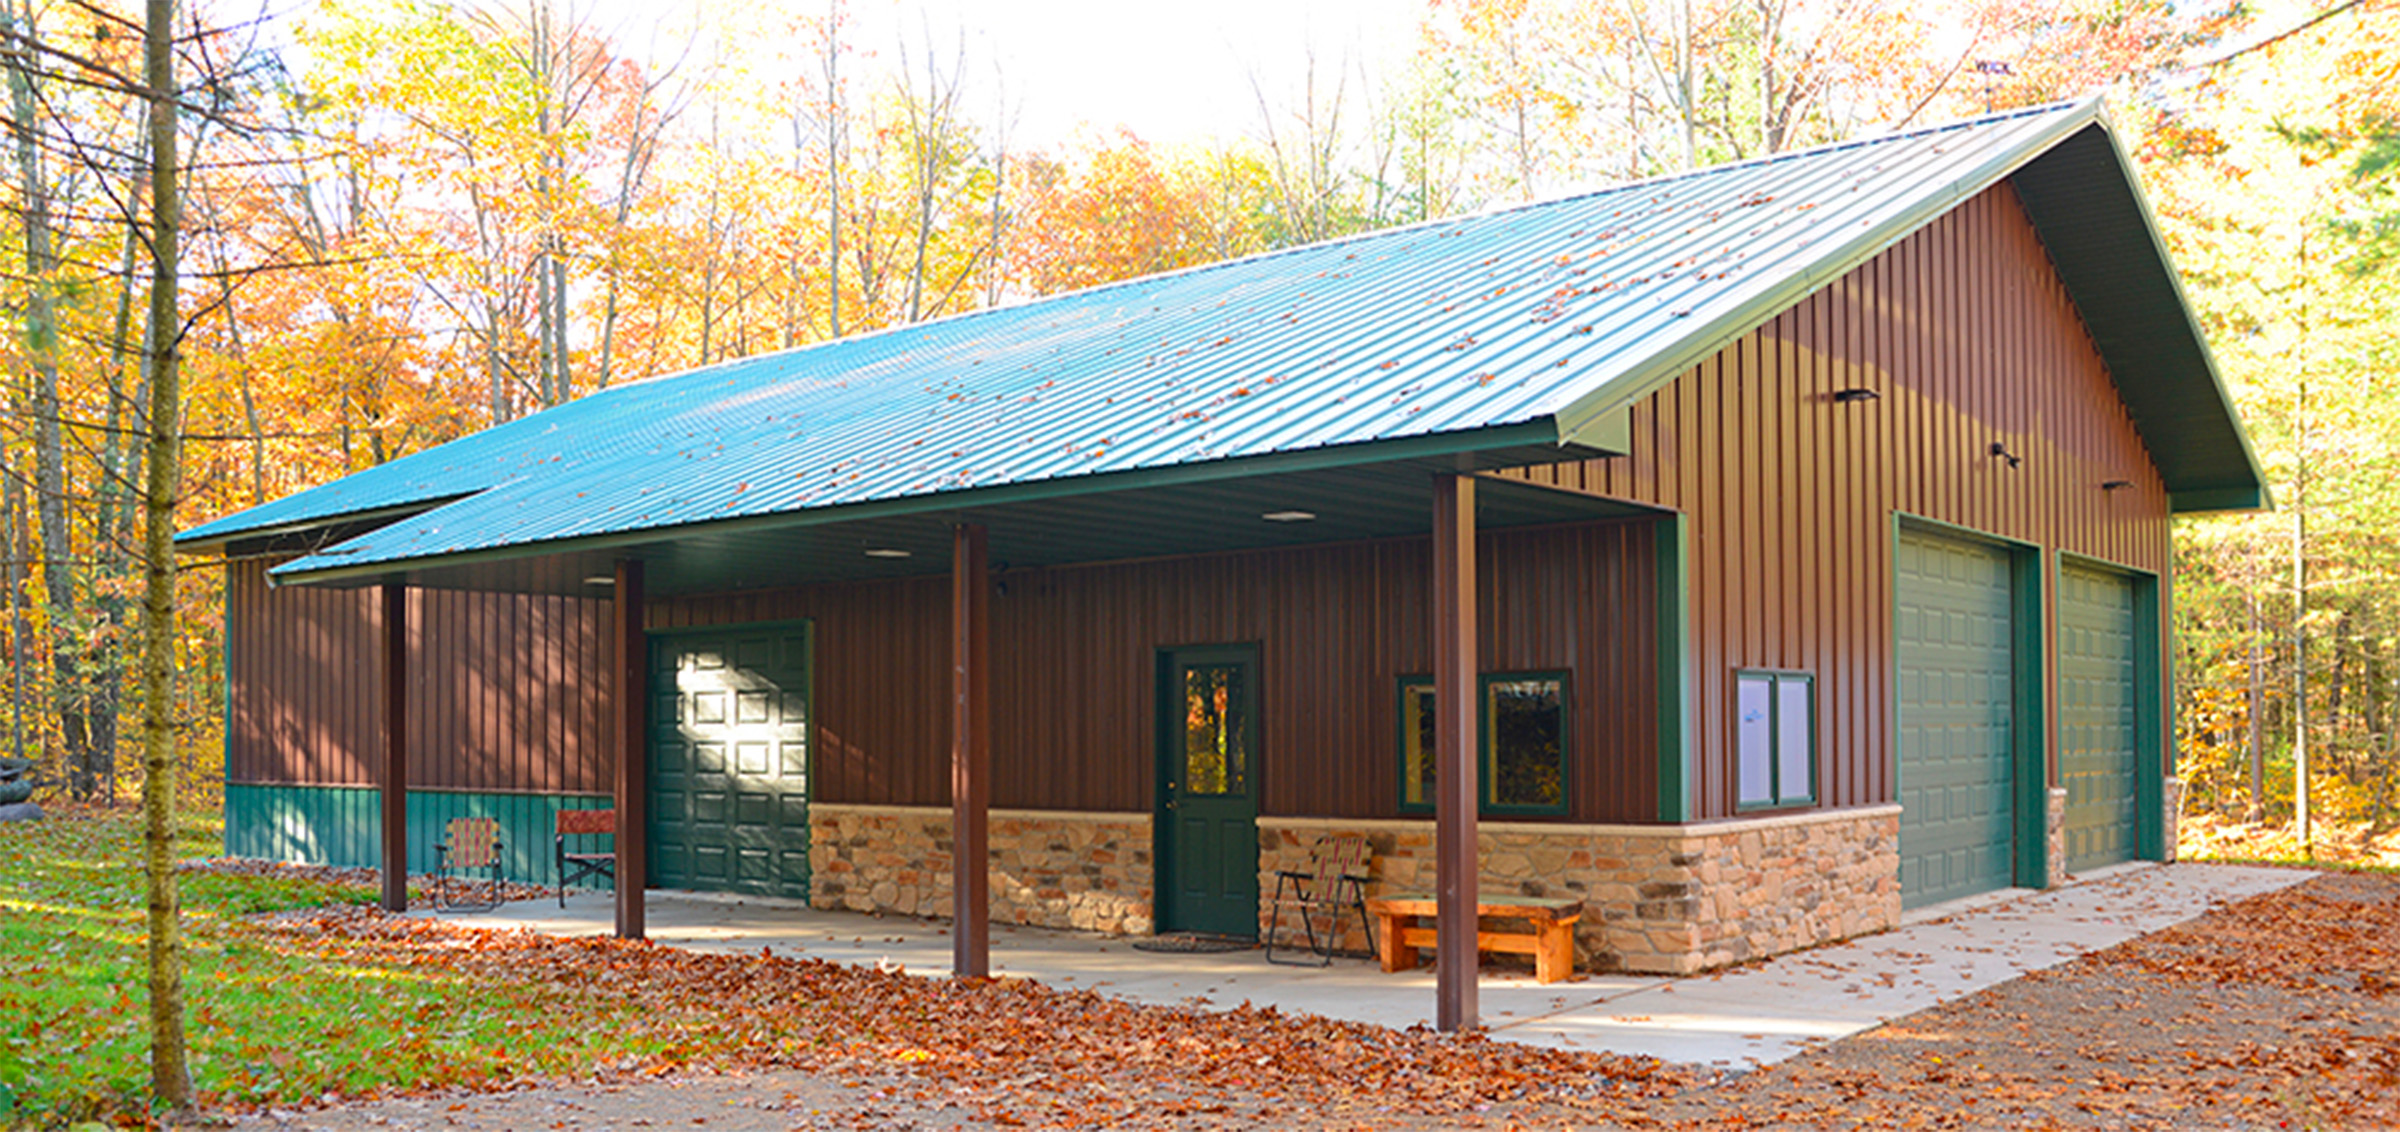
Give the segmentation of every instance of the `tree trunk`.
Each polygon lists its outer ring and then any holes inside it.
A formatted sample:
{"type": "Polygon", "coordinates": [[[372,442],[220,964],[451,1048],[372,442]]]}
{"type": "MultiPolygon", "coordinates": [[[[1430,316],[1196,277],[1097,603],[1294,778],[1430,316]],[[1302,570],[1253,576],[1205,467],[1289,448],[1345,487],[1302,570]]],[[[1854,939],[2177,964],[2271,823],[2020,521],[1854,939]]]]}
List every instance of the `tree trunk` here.
{"type": "Polygon", "coordinates": [[[828,211],[828,339],[839,339],[842,335],[841,308],[841,147],[842,107],[838,77],[840,18],[839,0],[829,0],[823,67],[826,84],[826,124],[828,211]]]}
{"type": "Polygon", "coordinates": [[[147,873],[151,1072],[154,1103],[174,1114],[188,1113],[193,1102],[186,1058],[179,911],[172,856],[177,764],[173,728],[176,559],[172,545],[180,477],[180,326],[177,284],[180,207],[173,63],[175,0],[147,0],[144,81],[150,103],[152,282],[150,301],[153,359],[147,422],[143,561],[145,580],[142,653],[145,864],[147,873]]]}
{"type": "Polygon", "coordinates": [[[2248,712],[2248,807],[2246,821],[2255,825],[2265,821],[2263,727],[2265,678],[2258,588],[2251,586],[2248,597],[2249,633],[2248,712]]]}
{"type": "MultiPolygon", "coordinates": [[[[73,555],[69,527],[57,351],[58,335],[52,277],[58,267],[52,244],[49,189],[43,169],[33,78],[17,53],[11,53],[9,71],[19,181],[24,269],[28,280],[22,322],[23,353],[33,389],[35,501],[52,654],[53,698],[59,714],[69,790],[77,798],[90,799],[98,795],[103,769],[91,748],[84,716],[75,620],[73,555]]],[[[28,41],[36,35],[29,4],[9,9],[9,20],[28,41]]]]}
{"type": "Polygon", "coordinates": [[[6,567],[0,578],[5,587],[10,616],[11,718],[11,749],[13,757],[25,757],[25,690],[28,674],[26,643],[32,631],[23,584],[25,564],[30,550],[24,515],[23,490],[16,468],[0,466],[0,510],[5,516],[5,541],[6,567]]]}

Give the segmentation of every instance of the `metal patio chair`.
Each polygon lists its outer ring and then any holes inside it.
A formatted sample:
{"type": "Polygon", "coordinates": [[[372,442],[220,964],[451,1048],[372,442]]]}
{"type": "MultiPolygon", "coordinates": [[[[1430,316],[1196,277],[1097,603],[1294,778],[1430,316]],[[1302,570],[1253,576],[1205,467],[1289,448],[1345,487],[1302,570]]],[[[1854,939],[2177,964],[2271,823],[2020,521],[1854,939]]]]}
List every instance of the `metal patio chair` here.
{"type": "Polygon", "coordinates": [[[434,896],[437,909],[448,911],[489,911],[502,903],[504,883],[497,819],[488,817],[458,817],[445,822],[445,838],[436,846],[437,860],[434,896]],[[454,889],[464,886],[468,899],[460,900],[454,889]],[[482,885],[483,900],[474,899],[476,884],[482,885]]]}
{"type": "Polygon", "coordinates": [[[569,837],[610,836],[613,844],[616,826],[614,809],[564,809],[557,812],[554,862],[560,907],[564,907],[564,893],[567,886],[588,878],[601,877],[614,881],[615,852],[572,852],[569,847],[569,837]]]}
{"type": "Polygon", "coordinates": [[[1363,893],[1369,850],[1364,834],[1346,833],[1321,836],[1312,847],[1306,871],[1280,870],[1265,954],[1269,962],[1291,965],[1329,966],[1339,939],[1343,911],[1356,910],[1370,953],[1375,949],[1375,928],[1367,912],[1363,893]],[[1297,905],[1309,952],[1316,960],[1276,959],[1277,937],[1281,934],[1284,908],[1288,904],[1297,905]],[[1317,934],[1315,919],[1321,913],[1328,915],[1328,928],[1323,938],[1317,934]]]}

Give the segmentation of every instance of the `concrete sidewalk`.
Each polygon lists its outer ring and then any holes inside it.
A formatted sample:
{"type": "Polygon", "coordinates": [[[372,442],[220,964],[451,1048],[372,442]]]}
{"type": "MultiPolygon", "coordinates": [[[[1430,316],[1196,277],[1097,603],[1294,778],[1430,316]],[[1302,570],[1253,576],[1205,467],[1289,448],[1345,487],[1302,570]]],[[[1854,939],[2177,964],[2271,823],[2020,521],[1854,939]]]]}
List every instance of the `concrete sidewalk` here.
{"type": "MultiPolygon", "coordinates": [[[[2054,891],[2004,893],[1912,914],[1901,929],[1726,972],[1678,979],[1635,975],[1596,975],[1544,986],[1527,974],[1487,972],[1480,989],[1483,1021],[1495,1039],[1566,1049],[1655,1056],[1668,1061],[1737,1067],[1778,1062],[1810,1047],[2200,915],[2213,905],[2296,884],[2315,874],[2305,871],[2182,864],[2125,866],[2054,891]]],[[[1226,1008],[1245,1002],[1394,1027],[1432,1023],[1433,977],[1427,969],[1385,975],[1369,960],[1340,960],[1323,969],[1269,965],[1256,950],[1211,954],[1163,954],[1135,950],[1132,939],[994,925],[991,960],[995,973],[1159,1004],[1226,1008]]],[[[646,907],[651,939],[698,950],[756,952],[898,968],[926,975],[948,974],[950,942],[944,923],[813,910],[789,901],[653,891],[646,907]]],[[[605,934],[614,924],[610,896],[572,894],[563,910],[551,901],[518,902],[488,914],[442,917],[481,928],[522,928],[565,936],[605,934]]]]}
{"type": "Polygon", "coordinates": [[[2046,893],[2021,890],[1914,912],[1895,930],[1726,972],[1667,981],[1508,1028],[1495,1036],[1566,1049],[1648,1054],[1672,1061],[1735,1067],[1778,1062],[1821,1044],[2196,917],[2216,905],[2300,883],[2317,874],[2300,870],[2185,864],[2121,866],[2046,893]]]}

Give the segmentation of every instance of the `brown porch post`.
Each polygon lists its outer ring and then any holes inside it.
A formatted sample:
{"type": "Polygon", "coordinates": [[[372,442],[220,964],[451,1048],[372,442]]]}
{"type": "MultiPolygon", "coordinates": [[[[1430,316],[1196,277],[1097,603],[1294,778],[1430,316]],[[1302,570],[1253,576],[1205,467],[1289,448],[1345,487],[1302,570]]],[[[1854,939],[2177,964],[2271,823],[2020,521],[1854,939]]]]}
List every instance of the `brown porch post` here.
{"type": "Polygon", "coordinates": [[[648,654],[645,625],[644,563],[639,560],[620,560],[615,562],[612,613],[616,669],[612,686],[616,760],[613,803],[616,811],[615,856],[616,934],[623,939],[639,939],[645,937],[647,726],[646,722],[648,654]]]}
{"type": "Polygon", "coordinates": [[[1437,734],[1436,927],[1437,1029],[1444,1031],[1470,1030],[1479,1024],[1478,981],[1478,839],[1477,710],[1476,545],[1474,480],[1466,475],[1440,474],[1434,480],[1433,526],[1434,664],[1437,734]]]}
{"type": "Polygon", "coordinates": [[[380,586],[384,680],[384,753],[381,796],[382,847],[382,908],[392,912],[405,912],[407,905],[407,656],[408,625],[406,587],[396,582],[380,586]]]}
{"type": "Polygon", "coordinates": [[[952,578],[952,853],[954,908],[953,942],[955,975],[982,978],[989,975],[988,934],[988,813],[990,789],[988,602],[989,586],[985,527],[962,523],[954,528],[952,578]]]}

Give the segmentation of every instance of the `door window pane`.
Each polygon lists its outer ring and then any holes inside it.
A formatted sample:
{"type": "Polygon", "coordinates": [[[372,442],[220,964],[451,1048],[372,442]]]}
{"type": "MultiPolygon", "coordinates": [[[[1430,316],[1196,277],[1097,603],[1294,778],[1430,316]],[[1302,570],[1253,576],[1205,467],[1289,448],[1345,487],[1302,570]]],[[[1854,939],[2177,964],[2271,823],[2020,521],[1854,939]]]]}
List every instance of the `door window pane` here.
{"type": "Polygon", "coordinates": [[[1239,665],[1194,665],[1185,670],[1184,750],[1185,756],[1184,792],[1192,794],[1237,794],[1245,791],[1247,769],[1246,694],[1242,679],[1244,668],[1239,665]]]}

